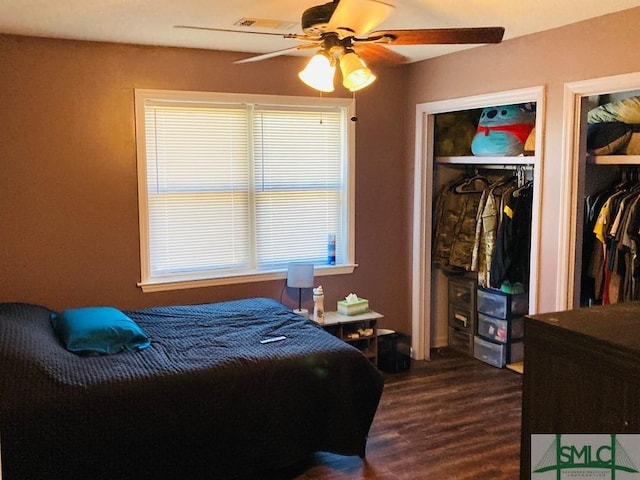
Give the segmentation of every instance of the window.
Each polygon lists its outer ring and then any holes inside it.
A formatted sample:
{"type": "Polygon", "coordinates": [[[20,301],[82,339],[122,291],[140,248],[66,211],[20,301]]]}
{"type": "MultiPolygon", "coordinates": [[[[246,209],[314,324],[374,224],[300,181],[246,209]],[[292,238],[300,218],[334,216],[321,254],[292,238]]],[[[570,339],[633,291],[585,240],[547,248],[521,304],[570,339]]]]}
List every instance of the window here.
{"type": "Polygon", "coordinates": [[[141,252],[141,285],[144,291],[150,291],[281,278],[290,262],[314,263],[318,275],[352,272],[354,265],[353,170],[354,125],[349,119],[354,115],[353,99],[336,99],[136,90],[136,115],[141,252]],[[327,240],[330,233],[336,236],[336,266],[327,265],[327,240]]]}

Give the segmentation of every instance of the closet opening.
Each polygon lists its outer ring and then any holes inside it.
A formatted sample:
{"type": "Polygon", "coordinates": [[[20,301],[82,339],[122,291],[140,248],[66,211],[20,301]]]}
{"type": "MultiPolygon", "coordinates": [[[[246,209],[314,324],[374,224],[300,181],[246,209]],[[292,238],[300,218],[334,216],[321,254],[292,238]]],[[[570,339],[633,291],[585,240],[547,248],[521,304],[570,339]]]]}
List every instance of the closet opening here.
{"type": "Polygon", "coordinates": [[[567,84],[565,88],[565,117],[564,134],[567,171],[563,176],[567,194],[563,218],[565,241],[561,242],[561,258],[565,258],[563,292],[558,298],[558,310],[622,302],[640,299],[640,267],[637,263],[636,246],[640,229],[640,211],[635,211],[639,203],[640,178],[640,72],[567,84]]]}
{"type": "MultiPolygon", "coordinates": [[[[472,353],[477,327],[469,322],[469,316],[475,317],[476,295],[482,300],[483,289],[506,292],[525,299],[526,313],[535,313],[537,305],[540,195],[542,172],[542,129],[544,113],[544,87],[525,89],[421,104],[417,106],[414,206],[412,317],[414,352],[418,358],[429,358],[429,349],[456,344],[472,353]],[[465,117],[474,124],[473,134],[478,133],[482,123],[478,119],[492,107],[500,107],[499,112],[516,105],[520,108],[532,108],[535,115],[531,145],[527,151],[513,155],[483,151],[478,154],[461,150],[454,140],[470,134],[461,130],[451,137],[439,136],[441,124],[450,124],[452,116],[465,117]],[[500,241],[500,250],[486,247],[486,238],[490,243],[497,239],[497,230],[488,237],[480,229],[476,235],[479,206],[490,198],[500,217],[507,199],[512,193],[513,208],[520,204],[518,219],[525,218],[527,244],[514,248],[519,255],[514,263],[512,244],[503,245],[505,240],[523,239],[522,230],[516,235],[506,235],[500,241]],[[460,223],[452,217],[446,201],[452,204],[465,203],[468,218],[460,223]],[[466,230],[452,246],[446,243],[453,230],[466,230]],[[508,254],[494,264],[495,252],[508,254]],[[454,297],[465,300],[456,304],[454,297]]],[[[519,125],[499,128],[524,137],[519,125]]]]}

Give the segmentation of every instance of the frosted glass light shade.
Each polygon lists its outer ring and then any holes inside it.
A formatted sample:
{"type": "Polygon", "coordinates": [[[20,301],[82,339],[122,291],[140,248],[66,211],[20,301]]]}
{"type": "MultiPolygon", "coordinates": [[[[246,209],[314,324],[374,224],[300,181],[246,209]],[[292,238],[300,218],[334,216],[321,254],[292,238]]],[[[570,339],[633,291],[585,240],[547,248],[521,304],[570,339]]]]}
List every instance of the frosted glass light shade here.
{"type": "Polygon", "coordinates": [[[351,91],[357,91],[364,88],[374,82],[377,78],[360,58],[353,52],[348,52],[341,57],[340,61],[340,65],[343,77],[343,83],[344,87],[351,91]]]}
{"type": "Polygon", "coordinates": [[[335,73],[335,65],[332,65],[331,60],[328,56],[322,53],[316,53],[310,60],[307,65],[298,75],[301,80],[310,87],[323,92],[334,92],[334,86],[333,82],[335,73]]]}

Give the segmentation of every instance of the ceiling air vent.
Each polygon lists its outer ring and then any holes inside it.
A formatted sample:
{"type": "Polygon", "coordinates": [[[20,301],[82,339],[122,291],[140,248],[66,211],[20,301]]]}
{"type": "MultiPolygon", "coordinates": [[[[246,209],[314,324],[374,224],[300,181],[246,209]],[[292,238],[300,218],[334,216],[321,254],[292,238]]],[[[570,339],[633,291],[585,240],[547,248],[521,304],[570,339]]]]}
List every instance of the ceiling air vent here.
{"type": "Polygon", "coordinates": [[[242,27],[261,28],[283,30],[288,30],[296,26],[297,22],[286,21],[280,20],[262,19],[254,18],[242,18],[233,24],[236,26],[242,27]]]}

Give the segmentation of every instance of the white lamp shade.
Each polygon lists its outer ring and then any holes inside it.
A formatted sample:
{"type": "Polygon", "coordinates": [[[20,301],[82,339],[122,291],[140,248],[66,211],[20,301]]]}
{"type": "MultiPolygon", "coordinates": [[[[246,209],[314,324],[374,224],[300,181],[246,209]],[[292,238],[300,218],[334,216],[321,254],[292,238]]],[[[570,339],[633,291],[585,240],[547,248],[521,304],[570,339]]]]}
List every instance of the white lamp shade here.
{"type": "Polygon", "coordinates": [[[343,77],[343,84],[349,91],[357,91],[364,88],[374,82],[377,78],[360,58],[353,52],[348,52],[341,57],[340,61],[340,65],[343,77]]]}
{"type": "Polygon", "coordinates": [[[287,286],[293,288],[312,288],[314,285],[314,264],[309,264],[293,263],[288,265],[287,280],[287,286]]]}
{"type": "Polygon", "coordinates": [[[316,53],[310,60],[307,65],[298,75],[303,82],[314,89],[324,92],[334,92],[334,86],[333,82],[335,74],[335,65],[332,65],[329,57],[321,53],[316,53]]]}

